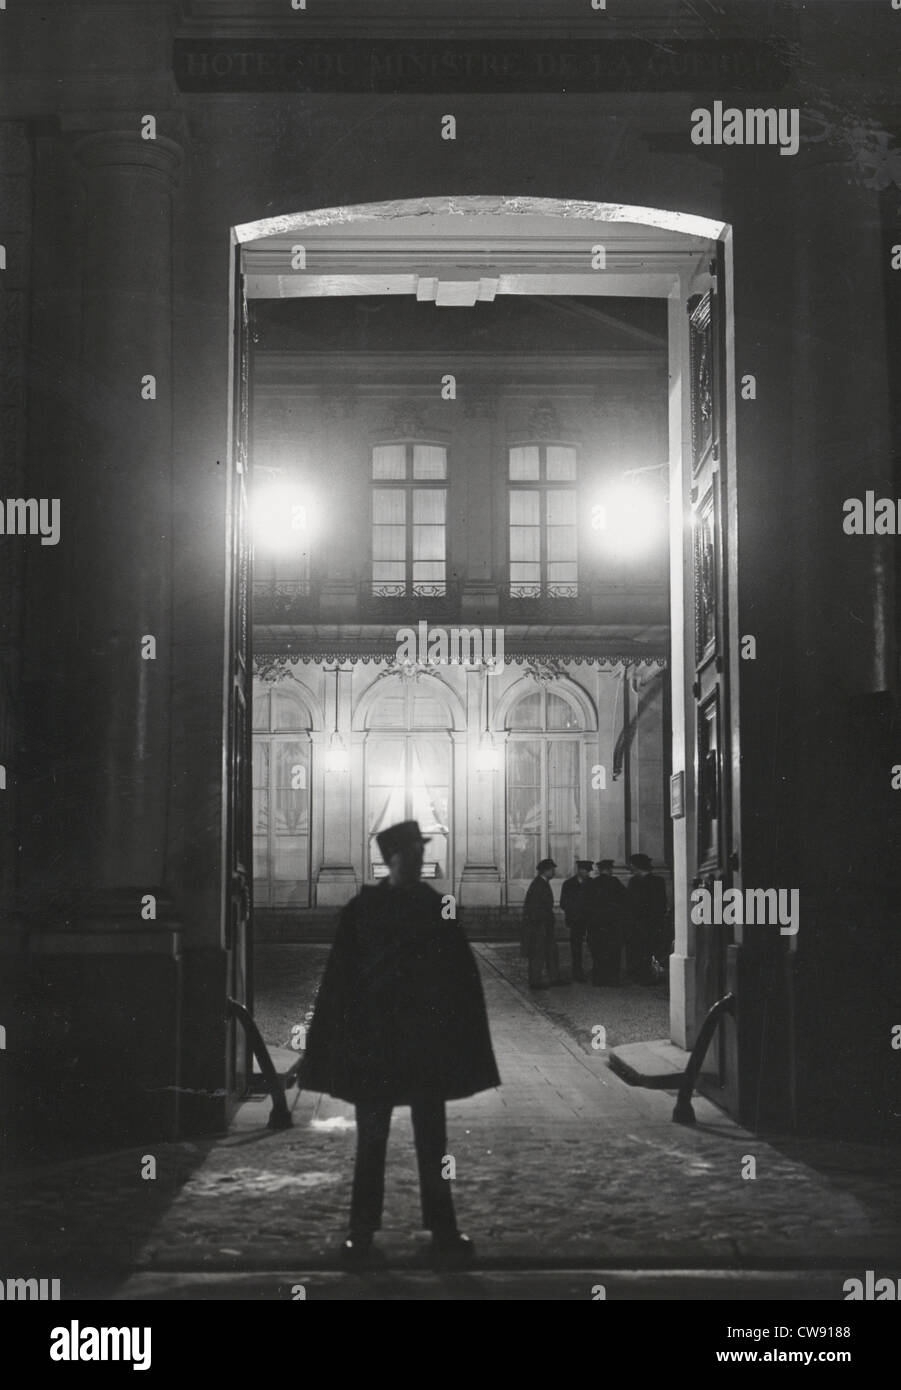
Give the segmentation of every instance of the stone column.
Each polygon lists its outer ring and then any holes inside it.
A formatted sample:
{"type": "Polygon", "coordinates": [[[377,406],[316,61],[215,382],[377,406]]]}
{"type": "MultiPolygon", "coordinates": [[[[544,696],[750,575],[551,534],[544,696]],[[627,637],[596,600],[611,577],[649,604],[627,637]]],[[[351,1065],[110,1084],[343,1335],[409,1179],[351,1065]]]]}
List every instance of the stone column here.
{"type": "Polygon", "coordinates": [[[802,839],[803,889],[834,879],[837,863],[855,864],[855,875],[866,877],[881,870],[867,859],[880,836],[870,804],[860,794],[867,778],[873,777],[877,788],[887,783],[891,769],[870,767],[873,752],[851,721],[854,712],[896,688],[894,617],[894,536],[843,534],[843,502],[872,490],[879,497],[894,498],[886,327],[886,277],[890,250],[882,233],[877,192],[867,187],[851,163],[826,144],[799,156],[794,172],[795,282],[793,361],[793,490],[785,492],[797,538],[795,572],[795,645],[797,650],[799,793],[803,819],[819,828],[802,839]]]}
{"type": "Polygon", "coordinates": [[[78,908],[105,912],[118,907],[131,918],[145,893],[160,893],[166,882],[167,801],[170,776],[170,641],[172,566],[172,195],[182,151],[169,139],[143,140],[138,129],[90,134],[75,145],[85,180],[81,397],[83,416],[81,448],[62,501],[62,542],[77,552],[74,589],[61,599],[68,614],[65,659],[72,675],[73,741],[83,792],[71,807],[72,845],[78,847],[77,878],[88,897],[78,908]]]}
{"type": "MultiPolygon", "coordinates": [[[[324,769],[322,776],[323,834],[323,861],[316,881],[316,906],[342,906],[356,893],[357,881],[353,866],[351,798],[352,783],[356,782],[356,803],[362,802],[364,794],[362,783],[363,770],[362,745],[359,740],[351,741],[352,668],[341,667],[327,671],[325,705],[327,733],[320,746],[324,769]],[[329,766],[329,752],[336,709],[337,713],[337,730],[347,756],[345,767],[329,766]]],[[[368,866],[364,864],[364,874],[368,879],[368,866]]]]}
{"type": "Polygon", "coordinates": [[[467,757],[466,787],[467,801],[466,828],[466,851],[460,891],[464,907],[500,906],[501,880],[496,861],[494,826],[495,781],[504,774],[501,765],[495,771],[479,770],[478,754],[482,733],[485,728],[485,685],[498,678],[489,677],[480,669],[466,671],[467,757]]]}

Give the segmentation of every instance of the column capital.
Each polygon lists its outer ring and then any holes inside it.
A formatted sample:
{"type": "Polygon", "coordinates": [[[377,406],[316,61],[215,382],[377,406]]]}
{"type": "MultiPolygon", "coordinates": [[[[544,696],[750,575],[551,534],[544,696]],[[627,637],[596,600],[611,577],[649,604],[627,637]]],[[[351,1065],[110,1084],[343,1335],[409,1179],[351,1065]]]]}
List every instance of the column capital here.
{"type": "Polygon", "coordinates": [[[151,140],[144,139],[139,130],[122,130],[97,131],[78,139],[74,148],[76,156],[86,170],[109,168],[131,168],[158,174],[173,182],[184,159],[182,147],[167,137],[160,135],[151,140]]]}

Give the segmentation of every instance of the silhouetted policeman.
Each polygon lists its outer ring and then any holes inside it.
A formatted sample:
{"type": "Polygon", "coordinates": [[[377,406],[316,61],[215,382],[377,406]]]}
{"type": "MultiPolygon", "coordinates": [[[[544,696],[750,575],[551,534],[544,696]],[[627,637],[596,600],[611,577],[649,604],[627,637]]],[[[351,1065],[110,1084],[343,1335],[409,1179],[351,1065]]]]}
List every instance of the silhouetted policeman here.
{"type": "Polygon", "coordinates": [[[597,862],[598,876],[589,880],[590,900],[588,907],[589,923],[589,945],[592,957],[592,983],[597,986],[606,985],[618,985],[620,981],[622,948],[628,913],[627,890],[613,874],[614,860],[604,859],[597,862]]]}
{"type": "Polygon", "coordinates": [[[569,933],[573,979],[580,982],[585,980],[582,961],[582,949],[588,930],[588,910],[591,893],[591,878],[592,861],[578,860],[576,864],[576,874],[564,881],[561,889],[560,906],[564,914],[569,933]]]}
{"type": "Polygon", "coordinates": [[[655,984],[651,957],[661,949],[661,943],[665,938],[668,903],[664,881],[653,873],[652,861],[646,854],[636,853],[631,856],[629,861],[634,873],[628,884],[629,921],[627,939],[627,971],[634,981],[641,984],[655,984]]]}
{"type": "Polygon", "coordinates": [[[559,960],[555,934],[554,896],[550,884],[557,866],[554,860],[547,857],[538,863],[535,878],[527,890],[523,905],[522,952],[529,960],[529,985],[531,989],[544,989],[551,985],[564,983],[559,976],[559,960]],[[543,969],[547,970],[548,982],[543,981],[543,969]]]}
{"type": "Polygon", "coordinates": [[[386,1151],[393,1106],[410,1105],[419,1171],[423,1227],[432,1232],[432,1254],[437,1263],[471,1260],[474,1251],[470,1239],[458,1232],[450,1185],[441,1170],[447,1150],[445,1102],[500,1085],[476,961],[458,921],[442,917],[442,897],[420,879],[425,841],[415,820],[394,825],[376,837],[389,874],[379,885],[368,885],[343,909],[318,994],[299,1080],[302,1089],[328,1093],[356,1105],[357,1145],[349,1234],[341,1249],[345,1263],[364,1263],[372,1257],[373,1233],[381,1228],[386,1151]]]}

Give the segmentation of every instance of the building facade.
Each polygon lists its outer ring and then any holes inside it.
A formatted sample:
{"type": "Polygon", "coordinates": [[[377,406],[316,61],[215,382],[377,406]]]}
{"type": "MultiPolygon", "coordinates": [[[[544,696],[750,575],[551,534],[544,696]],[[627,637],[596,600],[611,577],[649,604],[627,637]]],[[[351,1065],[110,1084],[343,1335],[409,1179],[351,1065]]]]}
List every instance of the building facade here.
{"type": "Polygon", "coordinates": [[[447,309],[398,297],[260,304],[252,363],[254,746],[254,914],[258,936],[272,911],[335,907],[384,870],[375,837],[388,823],[416,818],[432,839],[425,873],[466,910],[469,926],[479,930],[479,911],[520,905],[539,858],[553,856],[566,876],[577,858],[613,857],[622,867],[637,848],[665,863],[663,724],[668,640],[666,323],[658,309],[654,333],[641,326],[654,308],[619,300],[621,319],[579,301],[497,300],[497,306],[447,309]],[[631,474],[642,480],[629,511],[621,493],[631,474]]]}

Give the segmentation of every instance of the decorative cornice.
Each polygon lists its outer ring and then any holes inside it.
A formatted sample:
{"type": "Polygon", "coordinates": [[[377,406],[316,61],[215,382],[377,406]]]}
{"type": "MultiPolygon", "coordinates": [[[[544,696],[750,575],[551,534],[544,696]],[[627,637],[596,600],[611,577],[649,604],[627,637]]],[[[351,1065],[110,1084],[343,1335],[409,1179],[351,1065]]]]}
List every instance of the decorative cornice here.
{"type": "MultiPolygon", "coordinates": [[[[443,668],[442,664],[424,665],[414,662],[398,662],[393,651],[383,647],[367,650],[305,647],[302,651],[285,650],[257,651],[253,659],[253,674],[263,681],[277,681],[295,665],[385,665],[384,675],[399,675],[406,679],[416,680],[423,674],[439,674],[443,668]]],[[[666,656],[631,652],[601,656],[561,652],[537,655],[533,652],[512,652],[507,648],[505,665],[524,668],[524,672],[543,682],[564,677],[568,666],[586,667],[608,672],[620,668],[627,668],[631,671],[641,668],[667,669],[666,656]]]]}

